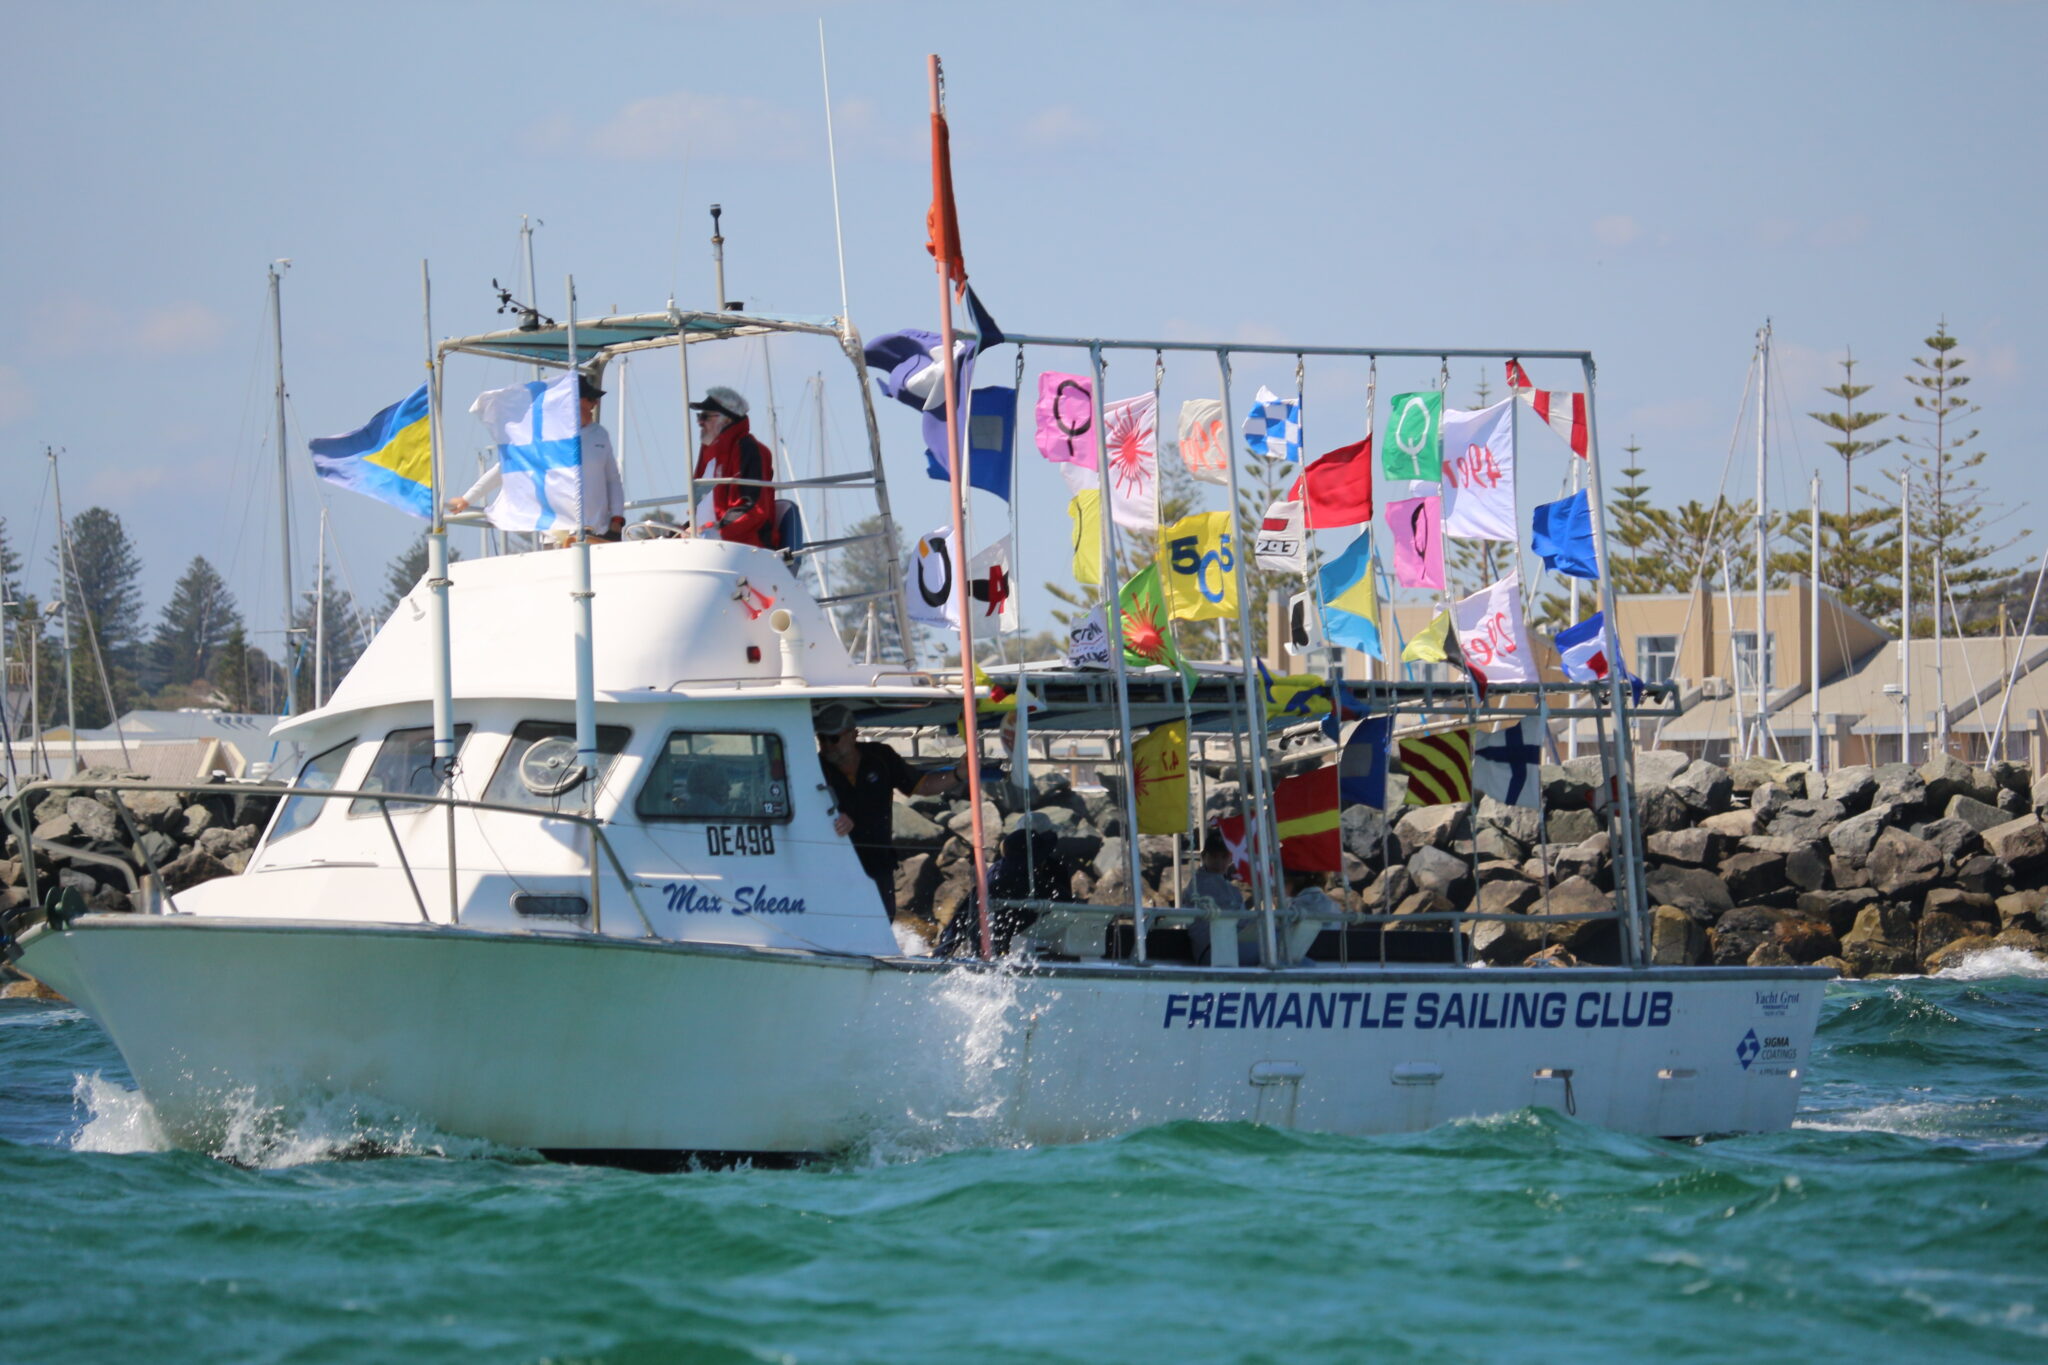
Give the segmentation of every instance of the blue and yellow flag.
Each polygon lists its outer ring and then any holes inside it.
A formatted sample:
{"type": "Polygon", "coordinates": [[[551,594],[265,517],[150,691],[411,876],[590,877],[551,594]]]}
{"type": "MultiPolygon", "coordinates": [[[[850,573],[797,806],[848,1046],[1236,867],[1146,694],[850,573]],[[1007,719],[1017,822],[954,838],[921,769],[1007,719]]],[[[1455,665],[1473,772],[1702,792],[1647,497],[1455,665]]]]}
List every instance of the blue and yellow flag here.
{"type": "Polygon", "coordinates": [[[1320,585],[1325,637],[1332,643],[1349,646],[1375,658],[1382,652],[1370,532],[1363,532],[1321,570],[1320,585]]]}
{"type": "Polygon", "coordinates": [[[424,383],[414,393],[376,414],[361,428],[343,435],[309,441],[318,475],[324,479],[388,503],[421,518],[431,520],[432,513],[428,392],[424,383]]]}

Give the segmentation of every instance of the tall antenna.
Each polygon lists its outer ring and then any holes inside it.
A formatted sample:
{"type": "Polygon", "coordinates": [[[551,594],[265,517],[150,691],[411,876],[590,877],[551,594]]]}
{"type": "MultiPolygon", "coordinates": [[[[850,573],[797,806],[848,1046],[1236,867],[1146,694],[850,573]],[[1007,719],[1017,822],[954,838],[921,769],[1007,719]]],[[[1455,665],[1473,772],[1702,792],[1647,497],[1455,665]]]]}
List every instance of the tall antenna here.
{"type": "Polygon", "coordinates": [[[821,78],[823,89],[835,231],[835,240],[841,297],[841,327],[848,325],[849,311],[846,269],[839,185],[836,160],[836,148],[824,25],[821,18],[818,22],[821,64],[821,78]]]}

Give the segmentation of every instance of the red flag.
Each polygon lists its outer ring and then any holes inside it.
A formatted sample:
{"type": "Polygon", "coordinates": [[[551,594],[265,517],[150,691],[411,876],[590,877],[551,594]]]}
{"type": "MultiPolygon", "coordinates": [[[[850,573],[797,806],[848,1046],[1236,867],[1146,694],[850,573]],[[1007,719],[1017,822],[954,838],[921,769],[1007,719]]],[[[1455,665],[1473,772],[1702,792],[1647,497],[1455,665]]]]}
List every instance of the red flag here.
{"type": "Polygon", "coordinates": [[[1342,852],[1339,775],[1338,766],[1331,764],[1285,779],[1274,787],[1273,805],[1283,868],[1299,871],[1326,872],[1342,871],[1342,852]]]}
{"type": "Polygon", "coordinates": [[[1316,529],[1332,529],[1368,523],[1373,518],[1371,436],[1361,441],[1329,452],[1310,463],[1288,494],[1288,500],[1306,500],[1308,523],[1316,529]]]}
{"type": "Polygon", "coordinates": [[[936,111],[931,115],[933,199],[927,215],[928,251],[935,259],[943,276],[958,290],[965,287],[967,275],[962,254],[950,163],[949,129],[944,114],[936,111]]]}
{"type": "Polygon", "coordinates": [[[1536,389],[1518,360],[1508,360],[1507,365],[1507,385],[1530,405],[1538,417],[1553,429],[1580,458],[1589,458],[1590,436],[1586,410],[1586,394],[1574,391],[1551,391],[1536,389]]]}
{"type": "Polygon", "coordinates": [[[1233,875],[1239,880],[1249,883],[1253,876],[1250,847],[1244,816],[1237,815],[1217,818],[1212,824],[1216,835],[1222,838],[1231,856],[1233,875]]]}

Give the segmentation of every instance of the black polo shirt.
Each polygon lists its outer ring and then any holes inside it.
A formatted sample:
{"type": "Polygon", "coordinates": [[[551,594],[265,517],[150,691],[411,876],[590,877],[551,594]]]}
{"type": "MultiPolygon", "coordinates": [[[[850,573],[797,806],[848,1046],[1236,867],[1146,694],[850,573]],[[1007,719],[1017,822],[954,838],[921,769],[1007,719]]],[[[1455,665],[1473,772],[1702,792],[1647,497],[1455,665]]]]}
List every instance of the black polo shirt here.
{"type": "Polygon", "coordinates": [[[857,766],[851,782],[838,765],[821,754],[821,765],[840,812],[852,819],[853,827],[849,835],[864,871],[871,877],[885,879],[893,876],[896,860],[893,844],[893,804],[895,792],[911,796],[921,776],[891,746],[880,742],[856,742],[857,766]]]}

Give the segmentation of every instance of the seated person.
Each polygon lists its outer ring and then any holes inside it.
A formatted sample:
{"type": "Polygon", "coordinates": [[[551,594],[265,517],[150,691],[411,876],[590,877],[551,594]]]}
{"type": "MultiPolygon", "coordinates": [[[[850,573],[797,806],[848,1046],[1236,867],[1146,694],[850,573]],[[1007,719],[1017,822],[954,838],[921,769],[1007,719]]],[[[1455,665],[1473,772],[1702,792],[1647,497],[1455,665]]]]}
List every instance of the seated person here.
{"type": "MultiPolygon", "coordinates": [[[[1211,832],[1203,846],[1200,864],[1189,887],[1186,899],[1190,908],[1235,912],[1244,909],[1244,896],[1231,877],[1232,857],[1229,846],[1220,835],[1211,832]]],[[[1210,965],[1213,959],[1212,933],[1218,926],[1237,937],[1239,963],[1250,964],[1258,960],[1258,922],[1250,917],[1233,920],[1202,918],[1190,922],[1189,932],[1197,964],[1210,965]]]]}
{"type": "Polygon", "coordinates": [[[774,549],[774,490],[760,484],[774,481],[772,453],[750,433],[747,401],[730,387],[713,386],[699,402],[688,404],[697,414],[702,443],[694,478],[744,479],[760,483],[715,483],[698,512],[696,534],[774,549]]]}
{"type": "MultiPolygon", "coordinates": [[[[992,904],[992,948],[998,956],[1007,952],[1016,933],[1028,927],[1038,919],[1037,911],[1010,909],[993,902],[1007,900],[1076,901],[1071,887],[1075,866],[1058,853],[1058,836],[1049,817],[1040,810],[1023,815],[1016,829],[1003,837],[998,856],[989,868],[989,893],[992,904]]],[[[937,943],[939,956],[973,955],[979,952],[979,903],[970,897],[947,923],[937,943]]]]}
{"type": "Polygon", "coordinates": [[[1318,934],[1327,929],[1343,929],[1347,913],[1328,893],[1325,887],[1326,873],[1286,869],[1285,883],[1289,898],[1284,914],[1288,922],[1282,930],[1282,954],[1285,964],[1306,961],[1309,948],[1318,934]]]}

